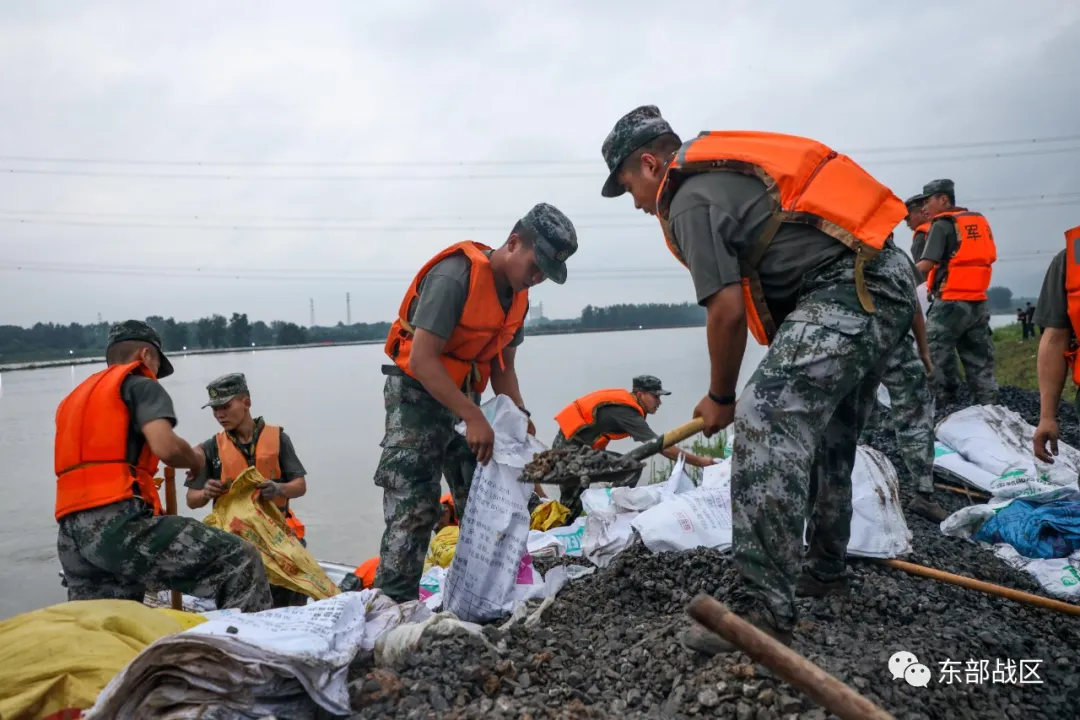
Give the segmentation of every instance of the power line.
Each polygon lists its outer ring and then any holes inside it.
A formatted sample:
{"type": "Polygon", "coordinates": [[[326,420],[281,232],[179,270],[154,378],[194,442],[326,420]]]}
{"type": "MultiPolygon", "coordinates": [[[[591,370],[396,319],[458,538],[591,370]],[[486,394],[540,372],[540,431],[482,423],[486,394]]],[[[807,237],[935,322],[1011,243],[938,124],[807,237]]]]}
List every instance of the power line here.
{"type": "MultiPolygon", "coordinates": [[[[181,160],[175,159],[155,160],[124,158],[101,158],[19,155],[0,155],[0,162],[134,166],[209,167],[399,167],[416,163],[431,167],[464,167],[540,165],[596,165],[600,158],[561,159],[448,160],[344,161],[330,161],[202,160],[181,160]]],[[[999,146],[1048,144],[1080,140],[1080,135],[1066,135],[1011,139],[915,145],[883,146],[842,150],[846,155],[965,149],[999,146]]]]}
{"type": "MultiPolygon", "coordinates": [[[[409,223],[434,222],[441,223],[456,222],[463,223],[477,221],[506,221],[509,215],[465,215],[413,216],[398,218],[389,218],[373,216],[283,216],[248,215],[208,215],[200,213],[154,213],[42,210],[9,210],[0,210],[0,219],[7,216],[19,217],[72,218],[125,218],[155,220],[176,220],[194,223],[219,223],[231,228],[236,227],[244,221],[271,223],[357,223],[380,224],[376,227],[399,227],[401,223],[409,223]]],[[[960,198],[964,205],[970,207],[980,207],[988,203],[1000,203],[1031,202],[1080,198],[1080,192],[1048,193],[1034,195],[960,198]]],[[[619,212],[596,213],[592,212],[566,212],[573,219],[598,219],[625,220],[630,215],[625,211],[619,212]]],[[[472,224],[461,227],[473,228],[472,224]]]]}
{"type": "MultiPolygon", "coordinates": [[[[34,176],[86,177],[120,179],[172,179],[195,180],[244,180],[346,182],[369,181],[507,180],[552,179],[600,179],[606,174],[597,160],[595,172],[556,172],[483,174],[479,173],[427,175],[404,175],[382,174],[360,175],[292,175],[270,174],[258,175],[191,173],[139,172],[115,172],[14,168],[0,168],[0,174],[34,176]]],[[[1008,152],[982,153],[947,157],[907,158],[894,158],[872,161],[871,165],[895,165],[933,162],[938,165],[957,161],[1050,155],[1080,152],[1080,146],[1063,148],[1023,150],[1008,152]]]]}
{"type": "MultiPolygon", "coordinates": [[[[398,224],[374,225],[258,225],[207,223],[173,223],[127,222],[63,219],[74,215],[58,213],[60,219],[48,217],[8,217],[6,211],[0,211],[0,223],[20,225],[54,225],[58,226],[174,230],[280,232],[409,233],[441,232],[508,231],[511,226],[508,222],[497,224],[469,224],[465,223],[434,225],[413,224],[413,219],[382,222],[398,224]]],[[[1046,207],[1080,205],[1080,192],[1057,195],[1031,196],[1027,198],[999,198],[1001,204],[984,205],[979,199],[965,200],[961,204],[974,210],[999,212],[1046,207]]],[[[622,221],[598,223],[574,223],[577,230],[656,229],[656,220],[640,215],[637,222],[625,220],[634,215],[622,214],[599,214],[590,216],[596,218],[621,218],[622,221]]]]}
{"type": "MultiPolygon", "coordinates": [[[[220,268],[176,268],[117,266],[98,266],[79,264],[1,262],[0,270],[49,274],[97,275],[114,275],[134,277],[200,278],[209,280],[292,281],[308,282],[327,281],[343,281],[369,283],[404,283],[414,278],[414,272],[350,273],[337,270],[245,269],[236,272],[220,268]]],[[[687,277],[688,273],[683,267],[646,267],[598,268],[570,269],[570,276],[577,280],[587,280],[591,282],[654,279],[670,279],[687,277]]],[[[1061,250],[1060,249],[1000,255],[997,261],[1049,260],[1061,250]]],[[[310,311],[314,310],[312,301],[310,311]]]]}

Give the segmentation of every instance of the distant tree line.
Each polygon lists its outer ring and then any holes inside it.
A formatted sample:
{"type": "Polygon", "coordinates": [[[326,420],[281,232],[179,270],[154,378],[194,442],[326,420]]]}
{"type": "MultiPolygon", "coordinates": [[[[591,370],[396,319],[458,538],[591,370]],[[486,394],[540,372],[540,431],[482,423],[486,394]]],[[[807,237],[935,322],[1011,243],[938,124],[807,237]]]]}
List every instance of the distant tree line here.
{"type": "MultiPolygon", "coordinates": [[[[385,338],[390,326],[388,322],[343,324],[339,323],[335,326],[306,328],[290,322],[274,321],[268,324],[263,321],[250,322],[246,314],[234,312],[230,318],[216,314],[193,321],[179,321],[152,315],[144,320],[159,332],[166,352],[201,349],[217,349],[295,345],[311,343],[361,341],[385,338]]],[[[104,354],[110,325],[104,322],[89,325],[38,323],[29,328],[8,325],[0,327],[0,362],[23,362],[54,359],[70,356],[99,356],[104,354]]]]}
{"type": "Polygon", "coordinates": [[[686,326],[697,326],[704,325],[706,317],[704,308],[698,305],[689,303],[675,304],[622,304],[603,307],[585,306],[578,322],[583,329],[611,329],[686,326]]]}

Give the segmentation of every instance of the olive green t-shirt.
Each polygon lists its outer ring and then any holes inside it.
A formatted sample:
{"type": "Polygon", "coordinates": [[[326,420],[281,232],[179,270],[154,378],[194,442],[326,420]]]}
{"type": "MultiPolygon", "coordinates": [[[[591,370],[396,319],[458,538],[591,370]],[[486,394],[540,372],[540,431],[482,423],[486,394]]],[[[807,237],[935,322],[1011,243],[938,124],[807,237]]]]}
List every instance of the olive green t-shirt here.
{"type": "Polygon", "coordinates": [[[950,217],[934,219],[928,233],[921,259],[929,260],[939,264],[935,277],[935,288],[927,288],[932,291],[944,283],[948,274],[948,268],[947,261],[958,251],[959,245],[955,223],[950,217]]]}
{"type": "MultiPolygon", "coordinates": [[[[470,280],[471,263],[463,253],[458,253],[445,258],[431,268],[418,286],[419,298],[409,314],[409,321],[414,327],[424,329],[445,340],[449,338],[459,322],[465,307],[470,280]]],[[[499,300],[504,312],[508,312],[513,302],[514,294],[512,288],[499,292],[499,300]]],[[[519,328],[508,347],[516,347],[523,342],[523,328],[519,328]]]]}
{"type": "Polygon", "coordinates": [[[635,441],[645,442],[653,439],[657,436],[639,412],[633,408],[622,404],[610,404],[601,406],[594,411],[594,423],[580,430],[574,437],[574,442],[590,446],[602,435],[610,433],[628,433],[635,441]]]}
{"type": "MultiPolygon", "coordinates": [[[[916,263],[922,259],[927,240],[927,233],[924,231],[916,231],[913,235],[911,250],[911,256],[916,263]]],[[[926,278],[919,273],[916,277],[920,278],[920,285],[926,278]]]]}
{"type": "MultiPolygon", "coordinates": [[[[748,250],[756,242],[772,213],[772,204],[764,183],[757,178],[733,172],[710,172],[686,178],[670,204],[669,225],[674,240],[688,264],[699,304],[704,305],[709,298],[723,288],[742,282],[738,255],[748,250]]],[[[846,246],[817,229],[805,224],[787,223],[780,227],[757,268],[770,312],[778,324],[794,307],[805,276],[851,252],[846,246]]]]}
{"type": "Polygon", "coordinates": [[[1071,323],[1068,315],[1067,298],[1065,278],[1065,250],[1061,250],[1052,260],[1047,270],[1037,302],[1034,318],[1034,323],[1045,328],[1064,329],[1071,329],[1071,323]]]}

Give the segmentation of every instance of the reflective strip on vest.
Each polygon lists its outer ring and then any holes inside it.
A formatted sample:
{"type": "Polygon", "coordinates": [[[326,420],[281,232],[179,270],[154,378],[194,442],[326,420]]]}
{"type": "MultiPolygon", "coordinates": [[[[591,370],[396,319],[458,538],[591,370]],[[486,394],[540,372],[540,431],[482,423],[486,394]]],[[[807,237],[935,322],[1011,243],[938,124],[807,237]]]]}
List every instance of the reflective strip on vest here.
{"type": "Polygon", "coordinates": [[[488,385],[493,359],[505,367],[502,354],[524,322],[528,306],[528,290],[515,293],[509,310],[503,311],[490,262],[484,251],[492,250],[488,246],[471,241],[463,241],[443,250],[426,263],[414,278],[401,303],[398,314],[388,334],[384,350],[402,372],[415,379],[410,364],[411,349],[414,331],[407,318],[419,298],[418,287],[425,276],[437,263],[457,253],[463,253],[470,262],[470,281],[464,309],[458,323],[444,347],[440,360],[459,389],[468,392],[482,393],[488,385]]]}
{"type": "Polygon", "coordinates": [[[992,265],[996,260],[996,246],[988,221],[979,213],[960,208],[938,214],[932,219],[947,218],[954,224],[958,241],[956,253],[930,270],[927,287],[938,298],[949,301],[981,302],[987,299],[986,292],[990,285],[992,277],[992,265]],[[944,281],[939,284],[937,280],[938,270],[943,265],[946,269],[944,281]]]}
{"type": "MultiPolygon", "coordinates": [[[[632,393],[624,389],[617,388],[594,391],[572,402],[556,415],[555,419],[565,439],[570,441],[579,433],[595,424],[595,413],[601,407],[607,405],[620,405],[632,407],[644,418],[645,413],[632,393]]],[[[604,450],[610,441],[630,437],[629,433],[610,432],[600,435],[592,444],[593,449],[604,450]]]]}
{"type": "Polygon", "coordinates": [[[137,373],[155,380],[153,372],[141,362],[111,366],[90,376],[61,401],[56,411],[56,432],[54,448],[54,469],[57,480],[54,518],[59,521],[65,515],[122,501],[136,496],[135,487],[139,488],[138,495],[151,505],[155,514],[162,514],[162,506],[153,477],[160,463],[145,442],[135,467],[128,464],[126,456],[131,417],[121,394],[122,383],[130,374],[137,373]]]}
{"type": "Polygon", "coordinates": [[[884,246],[896,227],[908,214],[903,201],[849,158],[814,140],[780,133],[734,131],[730,132],[706,132],[684,144],[668,167],[657,195],[657,211],[669,250],[684,265],[688,265],[674,240],[667,222],[670,204],[685,177],[704,172],[736,172],[758,178],[764,183],[773,205],[773,217],[753,246],[745,250],[740,260],[748,328],[760,344],[768,346],[776,332],[776,324],[768,310],[757,269],[776,232],[783,223],[809,224],[841,242],[856,253],[855,283],[860,302],[867,312],[874,312],[872,300],[864,280],[864,267],[884,246]]]}
{"type": "Polygon", "coordinates": [[[1080,384],[1080,363],[1076,363],[1077,355],[1077,340],[1080,336],[1080,225],[1065,231],[1066,249],[1064,261],[1065,269],[1065,285],[1067,304],[1067,310],[1073,335],[1066,357],[1072,370],[1074,382],[1080,384]]]}

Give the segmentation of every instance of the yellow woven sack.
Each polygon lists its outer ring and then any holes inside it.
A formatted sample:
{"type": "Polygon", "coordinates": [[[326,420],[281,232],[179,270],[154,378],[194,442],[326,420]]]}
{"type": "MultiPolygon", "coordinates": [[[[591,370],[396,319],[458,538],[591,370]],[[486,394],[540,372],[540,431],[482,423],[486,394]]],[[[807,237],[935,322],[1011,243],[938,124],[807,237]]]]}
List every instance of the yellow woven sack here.
{"type": "Polygon", "coordinates": [[[130,600],[87,600],[62,603],[12,617],[0,623],[0,718],[42,718],[69,708],[85,710],[92,706],[101,690],[145,647],[159,638],[180,632],[185,628],[172,616],[130,600]]]}
{"type": "Polygon", "coordinates": [[[562,527],[563,523],[570,513],[570,509],[556,501],[552,501],[543,503],[536,507],[531,515],[530,526],[531,530],[547,531],[553,528],[562,527]]]}
{"type": "Polygon", "coordinates": [[[424,572],[437,565],[443,568],[448,568],[453,560],[459,535],[459,527],[451,525],[440,530],[432,540],[424,568],[424,572]]]}
{"type": "Polygon", "coordinates": [[[204,521],[209,525],[239,536],[257,547],[262,555],[269,583],[302,593],[317,601],[337,595],[340,591],[313,557],[288,528],[281,510],[272,502],[259,499],[257,485],[265,481],[262,475],[253,467],[249,467],[232,482],[227,493],[218,498],[214,508],[204,521]]]}

